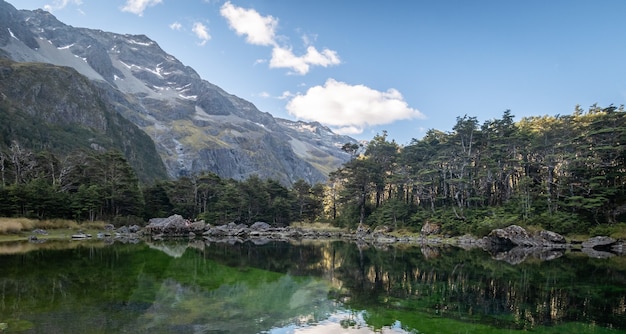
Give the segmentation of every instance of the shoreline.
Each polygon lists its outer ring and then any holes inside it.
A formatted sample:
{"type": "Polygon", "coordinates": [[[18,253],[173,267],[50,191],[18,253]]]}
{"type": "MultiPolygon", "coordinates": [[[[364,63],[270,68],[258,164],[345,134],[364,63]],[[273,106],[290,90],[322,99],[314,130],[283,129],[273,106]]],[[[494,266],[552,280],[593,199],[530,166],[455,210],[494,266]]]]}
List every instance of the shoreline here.
{"type": "Polygon", "coordinates": [[[367,229],[352,231],[337,229],[309,229],[302,227],[273,227],[263,221],[249,225],[232,223],[224,225],[213,226],[202,221],[190,222],[175,215],[167,218],[152,219],[146,227],[142,228],[136,225],[102,231],[94,229],[84,230],[71,229],[22,231],[18,234],[0,236],[0,245],[15,242],[43,243],[47,241],[64,241],[97,240],[106,243],[122,242],[120,243],[156,242],[174,240],[202,241],[206,243],[227,243],[232,244],[248,242],[258,245],[274,242],[331,241],[354,242],[362,246],[369,246],[385,249],[398,246],[411,246],[433,248],[453,246],[467,250],[480,249],[489,253],[495,258],[515,265],[529,258],[549,260],[562,256],[567,252],[579,252],[593,258],[607,258],[626,255],[626,248],[623,240],[617,240],[604,236],[590,238],[586,240],[567,240],[562,236],[550,231],[541,231],[531,234],[521,227],[513,225],[506,228],[493,230],[488,236],[478,237],[467,234],[462,236],[422,235],[418,234],[406,235],[395,234],[386,228],[376,229],[372,232],[367,229]]]}

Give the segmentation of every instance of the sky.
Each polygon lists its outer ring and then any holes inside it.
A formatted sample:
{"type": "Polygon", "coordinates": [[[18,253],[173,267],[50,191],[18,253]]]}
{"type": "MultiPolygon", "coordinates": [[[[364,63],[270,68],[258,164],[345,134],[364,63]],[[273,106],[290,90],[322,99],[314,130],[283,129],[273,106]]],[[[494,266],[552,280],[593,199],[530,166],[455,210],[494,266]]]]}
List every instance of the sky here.
{"type": "Polygon", "coordinates": [[[457,117],[476,117],[479,122],[500,118],[506,109],[518,120],[531,116],[571,114],[577,105],[585,109],[596,103],[601,106],[626,104],[626,0],[391,0],[386,1],[284,0],[7,0],[18,9],[46,9],[66,24],[125,34],[143,34],[156,41],[162,49],[197,71],[202,78],[254,104],[259,110],[290,120],[317,121],[340,133],[366,141],[386,131],[389,139],[403,145],[422,138],[429,129],[451,132],[457,117]]]}

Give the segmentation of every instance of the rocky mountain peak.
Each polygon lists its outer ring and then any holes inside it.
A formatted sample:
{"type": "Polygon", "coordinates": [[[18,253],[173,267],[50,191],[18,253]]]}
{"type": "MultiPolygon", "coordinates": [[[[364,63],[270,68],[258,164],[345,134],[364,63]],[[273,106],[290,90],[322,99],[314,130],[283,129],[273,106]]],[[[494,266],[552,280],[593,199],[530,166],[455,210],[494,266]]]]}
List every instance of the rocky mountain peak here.
{"type": "Polygon", "coordinates": [[[212,171],[225,178],[243,179],[252,175],[276,179],[285,184],[290,184],[300,179],[313,183],[325,180],[329,171],[333,170],[350,158],[340,148],[345,142],[355,142],[353,138],[336,135],[322,124],[277,120],[268,113],[261,112],[251,103],[226,92],[217,86],[201,78],[196,71],[162,50],[155,41],[144,35],[117,34],[98,30],[72,27],[59,21],[51,14],[41,10],[19,11],[4,1],[0,1],[0,48],[14,61],[42,62],[71,67],[107,90],[107,96],[118,112],[138,126],[152,138],[171,177],[204,171],[212,171]]]}

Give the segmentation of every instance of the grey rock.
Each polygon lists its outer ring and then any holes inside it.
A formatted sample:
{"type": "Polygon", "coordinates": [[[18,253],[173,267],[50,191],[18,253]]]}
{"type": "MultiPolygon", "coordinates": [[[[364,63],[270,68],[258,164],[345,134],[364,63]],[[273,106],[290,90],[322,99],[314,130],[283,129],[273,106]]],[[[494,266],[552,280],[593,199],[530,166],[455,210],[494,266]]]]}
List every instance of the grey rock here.
{"type": "Polygon", "coordinates": [[[615,244],[616,244],[617,240],[607,236],[597,236],[589,239],[583,242],[582,245],[583,249],[586,248],[607,247],[611,248],[610,247],[615,244]]]}
{"type": "Polygon", "coordinates": [[[543,240],[547,243],[560,244],[564,244],[567,242],[566,241],[565,237],[557,233],[551,231],[543,230],[538,233],[537,237],[542,240],[543,240]]]}
{"type": "Polygon", "coordinates": [[[254,223],[250,226],[250,230],[255,231],[265,231],[271,228],[271,227],[268,223],[262,222],[259,221],[254,223]]]}
{"type": "Polygon", "coordinates": [[[191,223],[179,215],[173,215],[166,218],[154,218],[150,219],[148,225],[144,228],[149,234],[153,235],[157,235],[162,234],[170,236],[181,236],[188,235],[191,229],[190,230],[191,223]]]}
{"type": "Polygon", "coordinates": [[[565,238],[557,233],[549,231],[542,231],[533,236],[523,228],[517,225],[512,225],[502,229],[496,229],[490,232],[489,235],[483,238],[484,247],[491,252],[496,252],[513,248],[517,246],[542,248],[559,249],[566,248],[565,238]]]}

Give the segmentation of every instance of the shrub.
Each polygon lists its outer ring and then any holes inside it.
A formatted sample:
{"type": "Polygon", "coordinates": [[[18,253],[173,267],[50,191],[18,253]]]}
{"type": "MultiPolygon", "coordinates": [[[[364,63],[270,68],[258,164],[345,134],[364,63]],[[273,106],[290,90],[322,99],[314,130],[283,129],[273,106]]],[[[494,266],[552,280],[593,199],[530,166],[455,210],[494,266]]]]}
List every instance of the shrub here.
{"type": "Polygon", "coordinates": [[[620,223],[618,224],[604,224],[593,227],[589,230],[590,236],[609,236],[618,239],[626,239],[626,223],[620,223]]]}
{"type": "Polygon", "coordinates": [[[532,225],[539,225],[548,230],[561,234],[568,235],[566,234],[587,233],[590,224],[575,214],[562,212],[555,212],[551,214],[547,212],[535,217],[528,222],[532,225]]]}

